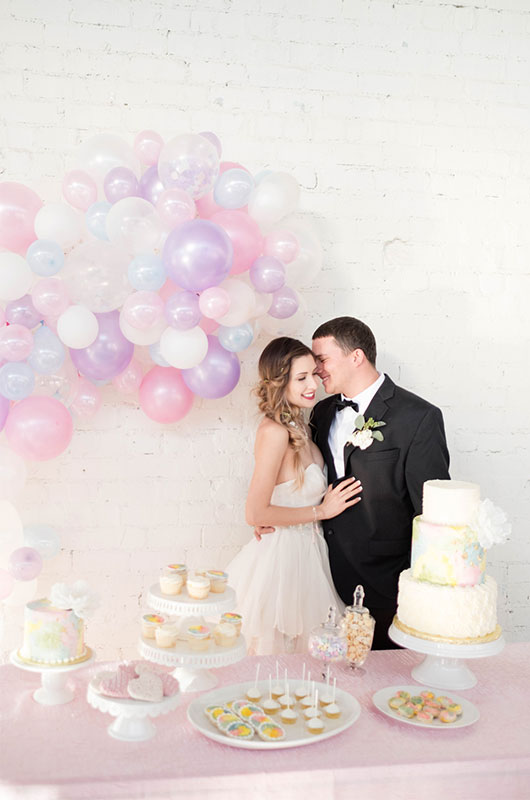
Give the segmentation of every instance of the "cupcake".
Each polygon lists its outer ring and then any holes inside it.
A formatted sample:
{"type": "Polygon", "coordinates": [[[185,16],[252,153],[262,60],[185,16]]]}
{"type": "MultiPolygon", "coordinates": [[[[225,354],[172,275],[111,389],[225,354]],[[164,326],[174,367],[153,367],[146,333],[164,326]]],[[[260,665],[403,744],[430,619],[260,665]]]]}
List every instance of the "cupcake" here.
{"type": "Polygon", "coordinates": [[[196,575],[192,577],[188,577],[186,584],[188,593],[191,598],[201,600],[207,598],[210,588],[210,580],[205,577],[196,575]]]}
{"type": "Polygon", "coordinates": [[[226,588],[228,578],[228,574],[222,571],[214,570],[209,570],[206,572],[206,576],[210,581],[210,590],[214,593],[223,593],[226,588]]]}
{"type": "Polygon", "coordinates": [[[155,629],[155,637],[156,643],[159,647],[170,648],[175,646],[177,639],[177,629],[174,623],[167,622],[159,626],[155,629]]]}
{"type": "Polygon", "coordinates": [[[226,623],[221,623],[214,628],[213,633],[216,645],[224,647],[230,647],[234,645],[237,638],[237,633],[233,625],[226,623]]]}
{"type": "Polygon", "coordinates": [[[233,625],[236,629],[238,636],[241,632],[242,620],[242,616],[238,614],[231,612],[226,612],[221,616],[220,621],[222,623],[229,623],[233,625]]]}
{"type": "Polygon", "coordinates": [[[169,571],[160,575],[159,582],[161,592],[166,595],[175,595],[180,594],[184,583],[184,576],[176,572],[169,572],[169,571]]]}
{"type": "Polygon", "coordinates": [[[209,629],[203,625],[193,625],[188,628],[187,635],[187,639],[190,649],[200,651],[204,651],[209,648],[211,640],[209,629]]]}
{"type": "Polygon", "coordinates": [[[322,733],[324,729],[324,724],[319,717],[313,717],[309,719],[306,725],[306,728],[309,733],[314,735],[322,733]]]}
{"type": "Polygon", "coordinates": [[[144,614],[141,619],[141,632],[144,637],[154,639],[156,628],[165,623],[165,618],[160,615],[154,614],[144,614]]]}
{"type": "Polygon", "coordinates": [[[280,718],[284,724],[293,724],[297,721],[298,717],[298,713],[291,708],[292,707],[287,707],[280,712],[280,718]]]}
{"type": "Polygon", "coordinates": [[[334,702],[332,702],[325,706],[324,711],[327,718],[334,719],[339,718],[342,712],[338,704],[334,702]]]}
{"type": "Polygon", "coordinates": [[[272,715],[278,712],[281,708],[279,703],[273,698],[269,697],[262,703],[263,709],[268,715],[272,715]]]}

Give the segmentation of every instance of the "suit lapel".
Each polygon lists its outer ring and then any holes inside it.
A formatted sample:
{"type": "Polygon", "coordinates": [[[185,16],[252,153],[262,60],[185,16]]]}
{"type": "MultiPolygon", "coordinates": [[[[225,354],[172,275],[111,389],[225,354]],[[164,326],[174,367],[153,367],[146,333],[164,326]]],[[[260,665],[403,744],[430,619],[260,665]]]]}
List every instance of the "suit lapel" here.
{"type": "Polygon", "coordinates": [[[323,412],[317,428],[315,428],[317,433],[316,442],[323,455],[328,468],[328,472],[329,480],[332,481],[336,479],[336,474],[333,456],[330,449],[328,440],[330,428],[336,412],[335,400],[340,395],[335,395],[329,398],[327,405],[323,412]]]}
{"type": "MultiPolygon", "coordinates": [[[[376,421],[383,421],[388,409],[388,401],[393,397],[395,390],[395,385],[388,375],[385,374],[385,379],[383,383],[372,399],[363,416],[367,420],[371,417],[376,421]]],[[[351,444],[345,444],[344,451],[345,474],[347,474],[347,468],[349,459],[351,455],[356,448],[351,444]]]]}

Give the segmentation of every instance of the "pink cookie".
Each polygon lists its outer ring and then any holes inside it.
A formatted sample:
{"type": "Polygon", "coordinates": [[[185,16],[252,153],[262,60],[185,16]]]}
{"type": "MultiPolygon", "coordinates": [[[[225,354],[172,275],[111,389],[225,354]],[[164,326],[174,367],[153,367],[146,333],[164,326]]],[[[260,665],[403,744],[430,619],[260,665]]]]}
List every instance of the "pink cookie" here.
{"type": "Polygon", "coordinates": [[[123,664],[118,666],[117,671],[112,676],[101,681],[99,691],[105,695],[118,698],[129,698],[127,687],[130,680],[136,677],[136,673],[133,665],[129,664],[123,664]]]}
{"type": "Polygon", "coordinates": [[[160,676],[153,673],[145,672],[129,681],[127,687],[128,695],[133,699],[150,702],[159,702],[163,699],[164,693],[163,684],[160,676]]]}
{"type": "Polygon", "coordinates": [[[178,680],[174,678],[171,674],[167,673],[160,673],[159,676],[162,680],[164,696],[172,696],[178,693],[179,689],[179,684],[178,680]]]}
{"type": "Polygon", "coordinates": [[[145,673],[166,674],[163,667],[154,663],[143,660],[132,662],[137,676],[141,675],[145,673]]]}

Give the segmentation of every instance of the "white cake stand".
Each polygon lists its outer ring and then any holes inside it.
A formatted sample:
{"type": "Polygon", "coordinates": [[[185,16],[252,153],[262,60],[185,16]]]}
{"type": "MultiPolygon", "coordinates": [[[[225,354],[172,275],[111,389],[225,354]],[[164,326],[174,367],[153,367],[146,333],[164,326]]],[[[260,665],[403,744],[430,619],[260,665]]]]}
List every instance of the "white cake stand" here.
{"type": "Polygon", "coordinates": [[[74,692],[68,685],[69,673],[85,667],[94,660],[94,654],[90,648],[86,648],[88,656],[83,661],[68,665],[49,665],[28,663],[20,657],[18,651],[13,651],[10,656],[11,663],[23,670],[41,673],[41,686],[33,694],[33,699],[41,705],[56,705],[68,703],[74,699],[74,692]]]}
{"type": "Polygon", "coordinates": [[[412,669],[411,675],[418,683],[442,689],[459,690],[473,688],[477,683],[477,678],[465,663],[465,659],[474,659],[492,656],[501,652],[506,644],[503,635],[493,641],[479,644],[451,644],[427,640],[404,633],[392,623],[388,632],[389,637],[396,643],[410,650],[427,655],[425,659],[412,669]]]}
{"type": "Polygon", "coordinates": [[[149,702],[130,699],[109,697],[99,694],[96,688],[97,675],[89,684],[87,690],[87,701],[93,708],[109,714],[116,718],[107,730],[110,736],[121,741],[134,742],[146,741],[152,738],[156,733],[156,727],[152,724],[151,719],[170,712],[180,704],[180,693],[165,698],[159,702],[149,702]]]}
{"type": "MultiPolygon", "coordinates": [[[[211,669],[230,665],[242,659],[246,654],[246,644],[243,637],[239,636],[234,647],[224,647],[212,644],[206,652],[193,651],[183,642],[178,642],[174,648],[158,648],[154,640],[141,637],[139,650],[142,657],[156,663],[175,668],[172,674],[178,681],[182,692],[195,692],[214,688],[218,682],[211,669]]],[[[190,598],[185,588],[179,595],[169,596],[162,593],[155,583],[149,590],[146,599],[147,605],[160,613],[175,616],[188,616],[197,618],[197,624],[206,624],[205,616],[214,616],[232,610],[236,604],[236,593],[231,587],[227,587],[223,593],[210,593],[205,600],[190,598]]]]}

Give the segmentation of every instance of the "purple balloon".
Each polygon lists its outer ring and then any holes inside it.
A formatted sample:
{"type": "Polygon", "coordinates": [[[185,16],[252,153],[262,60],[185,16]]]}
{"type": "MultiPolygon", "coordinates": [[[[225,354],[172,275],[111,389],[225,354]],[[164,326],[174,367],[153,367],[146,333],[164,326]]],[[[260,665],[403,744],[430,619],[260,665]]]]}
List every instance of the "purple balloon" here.
{"type": "Polygon", "coordinates": [[[201,363],[195,367],[182,370],[181,373],[185,383],[192,392],[198,396],[209,399],[215,399],[223,397],[230,393],[238,383],[240,375],[240,363],[236,354],[225,350],[215,336],[209,335],[208,340],[208,350],[207,354],[201,363]]]}
{"type": "Polygon", "coordinates": [[[17,581],[28,581],[37,577],[42,570],[43,560],[41,555],[36,549],[29,547],[23,547],[15,550],[10,554],[8,567],[9,571],[17,581]]]}
{"type": "Polygon", "coordinates": [[[209,220],[195,219],[181,224],[168,234],[163,253],[163,260],[169,278],[176,284],[187,290],[200,292],[206,289],[220,284],[228,275],[232,264],[233,254],[233,244],[224,229],[209,220]]]}
{"type": "Polygon", "coordinates": [[[299,302],[297,293],[291,288],[287,286],[284,286],[273,293],[271,306],[268,311],[269,315],[276,318],[283,319],[290,317],[298,310],[299,302]]]}
{"type": "Polygon", "coordinates": [[[17,324],[22,325],[29,329],[36,327],[42,321],[42,315],[35,308],[32,301],[31,295],[27,294],[19,298],[12,301],[7,304],[5,310],[6,321],[10,324],[17,324]]]}
{"type": "Polygon", "coordinates": [[[208,131],[204,131],[199,133],[199,135],[209,140],[213,144],[217,151],[219,158],[221,157],[222,152],[222,148],[221,143],[219,139],[215,133],[208,131]]]}
{"type": "Polygon", "coordinates": [[[96,314],[99,326],[99,330],[97,338],[89,347],[81,349],[70,349],[71,358],[74,365],[80,373],[91,380],[110,380],[122,372],[128,365],[134,353],[134,344],[126,339],[119,326],[119,311],[115,310],[109,312],[96,314]]]}
{"type": "Polygon", "coordinates": [[[146,170],[140,178],[139,187],[140,196],[152,203],[154,205],[156,204],[161,194],[161,193],[166,190],[159,177],[157,166],[153,165],[146,170]]]}
{"type": "Polygon", "coordinates": [[[197,326],[203,316],[199,307],[199,298],[195,292],[181,291],[171,295],[166,302],[164,311],[165,317],[169,325],[180,330],[184,330],[197,326]]]}
{"type": "Polygon", "coordinates": [[[0,395],[0,431],[2,431],[4,427],[9,413],[10,407],[10,400],[2,395],[0,395]]]}
{"type": "Polygon", "coordinates": [[[139,195],[139,184],[135,174],[129,168],[119,166],[110,170],[105,177],[104,182],[104,190],[107,200],[111,203],[115,203],[124,198],[139,195]]]}
{"type": "Polygon", "coordinates": [[[276,291],[284,285],[285,281],[285,268],[281,261],[276,258],[269,256],[259,256],[250,267],[249,274],[251,281],[258,292],[265,293],[271,293],[276,291]]]}

